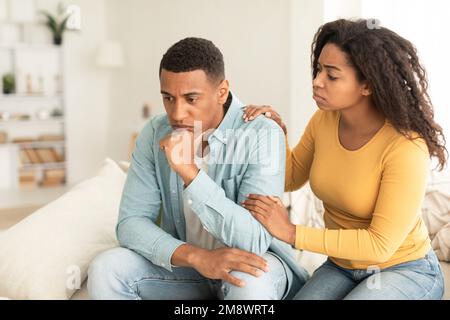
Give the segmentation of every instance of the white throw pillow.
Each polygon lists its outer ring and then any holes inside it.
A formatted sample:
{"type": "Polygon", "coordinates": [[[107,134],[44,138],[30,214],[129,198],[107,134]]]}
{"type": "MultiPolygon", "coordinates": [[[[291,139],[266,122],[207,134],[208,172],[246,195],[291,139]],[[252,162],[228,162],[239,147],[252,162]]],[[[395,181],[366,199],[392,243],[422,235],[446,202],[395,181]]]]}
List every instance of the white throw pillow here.
{"type": "Polygon", "coordinates": [[[85,280],[88,266],[92,259],[103,251],[118,245],[115,235],[115,226],[117,222],[119,205],[126,175],[113,160],[106,159],[104,165],[96,176],[79,184],[62,196],[29,216],[0,235],[0,295],[14,299],[69,299],[85,280]]]}

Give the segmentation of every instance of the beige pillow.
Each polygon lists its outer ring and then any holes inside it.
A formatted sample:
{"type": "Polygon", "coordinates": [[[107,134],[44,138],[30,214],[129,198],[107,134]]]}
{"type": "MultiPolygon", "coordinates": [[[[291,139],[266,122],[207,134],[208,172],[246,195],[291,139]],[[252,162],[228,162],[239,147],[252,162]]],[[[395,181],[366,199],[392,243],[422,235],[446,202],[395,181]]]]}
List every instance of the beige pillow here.
{"type": "Polygon", "coordinates": [[[117,221],[119,204],[126,175],[113,160],[106,159],[104,165],[96,176],[79,184],[62,196],[29,216],[0,235],[0,296],[8,297],[12,299],[69,299],[85,280],[88,266],[92,259],[101,252],[118,245],[115,235],[115,226],[117,221]]]}

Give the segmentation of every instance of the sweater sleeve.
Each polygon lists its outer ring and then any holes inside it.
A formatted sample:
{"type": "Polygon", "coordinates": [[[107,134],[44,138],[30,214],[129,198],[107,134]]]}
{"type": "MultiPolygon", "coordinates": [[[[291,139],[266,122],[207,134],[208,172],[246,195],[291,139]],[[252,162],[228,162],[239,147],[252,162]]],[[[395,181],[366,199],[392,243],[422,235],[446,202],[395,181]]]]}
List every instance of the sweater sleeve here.
{"type": "Polygon", "coordinates": [[[286,134],[286,160],[285,183],[285,191],[294,191],[299,189],[308,181],[315,150],[315,139],[317,123],[321,115],[321,111],[317,110],[310,120],[299,142],[294,148],[293,150],[290,150],[286,134]]]}
{"type": "Polygon", "coordinates": [[[370,225],[365,229],[341,229],[333,230],[312,228],[298,225],[296,229],[296,247],[302,249],[342,259],[365,261],[373,263],[383,263],[390,259],[400,246],[420,218],[420,209],[424,197],[429,167],[429,153],[425,143],[421,138],[411,141],[403,137],[397,141],[387,153],[383,162],[383,169],[378,196],[370,225]]]}

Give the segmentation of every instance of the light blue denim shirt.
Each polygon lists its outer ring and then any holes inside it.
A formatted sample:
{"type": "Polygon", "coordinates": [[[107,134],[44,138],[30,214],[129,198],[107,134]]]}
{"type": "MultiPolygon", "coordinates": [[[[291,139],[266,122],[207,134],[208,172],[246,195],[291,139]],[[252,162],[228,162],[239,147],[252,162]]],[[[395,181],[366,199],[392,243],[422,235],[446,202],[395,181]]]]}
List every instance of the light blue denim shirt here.
{"type": "Polygon", "coordinates": [[[183,210],[183,197],[187,198],[192,209],[197,215],[206,230],[227,246],[241,249],[261,255],[270,250],[283,260],[286,268],[291,268],[294,275],[292,279],[288,279],[290,297],[295,294],[308,278],[307,272],[296,263],[292,256],[292,249],[289,245],[274,238],[268,232],[240,203],[250,193],[278,196],[282,196],[284,189],[285,155],[285,142],[283,132],[275,122],[265,117],[259,117],[247,123],[242,120],[244,106],[233,94],[231,104],[219,126],[208,138],[210,153],[207,174],[201,169],[193,181],[185,189],[182,180],[170,167],[164,153],[159,147],[159,141],[173,131],[166,114],[153,117],[142,130],[137,139],[121,200],[119,218],[116,230],[118,240],[121,246],[128,248],[140,254],[156,265],[172,270],[171,259],[173,252],[186,241],[186,228],[183,210]],[[160,227],[156,223],[162,204],[162,216],[160,227]]]}

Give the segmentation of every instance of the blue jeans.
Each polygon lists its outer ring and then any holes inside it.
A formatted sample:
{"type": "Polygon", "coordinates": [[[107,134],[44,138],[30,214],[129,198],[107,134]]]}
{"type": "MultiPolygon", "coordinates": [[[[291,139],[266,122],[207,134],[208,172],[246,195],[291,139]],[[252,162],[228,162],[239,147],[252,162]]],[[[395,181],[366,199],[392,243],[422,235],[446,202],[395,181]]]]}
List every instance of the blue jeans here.
{"type": "Polygon", "coordinates": [[[104,252],[95,258],[90,265],[88,272],[88,289],[91,299],[108,299],[112,300],[127,299],[145,299],[204,300],[215,299],[236,300],[259,299],[280,299],[284,296],[287,286],[287,272],[278,257],[271,253],[267,253],[262,256],[269,263],[269,271],[258,278],[248,274],[235,271],[231,272],[232,275],[245,281],[246,286],[241,288],[226,282],[206,278],[192,268],[180,267],[174,267],[172,272],[155,265],[140,255],[126,248],[115,248],[104,252]]]}
{"type": "Polygon", "coordinates": [[[411,300],[436,300],[442,298],[444,291],[444,278],[437,258],[433,250],[430,250],[424,258],[395,265],[391,267],[380,270],[372,269],[357,269],[355,270],[343,268],[338,266],[329,259],[313,273],[312,277],[306,283],[293,299],[300,300],[411,300]]]}

